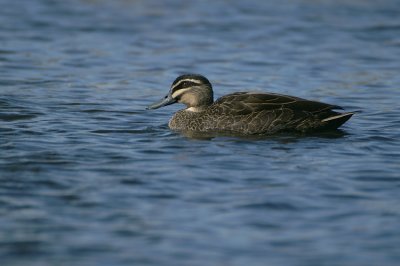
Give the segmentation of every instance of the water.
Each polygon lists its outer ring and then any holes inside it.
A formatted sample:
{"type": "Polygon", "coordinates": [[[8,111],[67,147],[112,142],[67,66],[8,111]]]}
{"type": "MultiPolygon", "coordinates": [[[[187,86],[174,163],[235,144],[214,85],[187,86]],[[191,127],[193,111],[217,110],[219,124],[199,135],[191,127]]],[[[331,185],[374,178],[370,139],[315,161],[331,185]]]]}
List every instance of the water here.
{"type": "Polygon", "coordinates": [[[400,3],[394,0],[376,1],[199,1],[195,3],[179,1],[98,1],[0,0],[0,265],[253,265],[400,265],[400,75],[400,3]],[[172,81],[183,72],[201,73],[212,81],[217,96],[240,90],[257,90],[288,94],[340,105],[348,111],[359,111],[339,132],[306,136],[284,135],[253,139],[221,137],[204,140],[193,139],[170,131],[166,122],[180,106],[176,105],[145,112],[145,107],[166,94],[172,81]]]}

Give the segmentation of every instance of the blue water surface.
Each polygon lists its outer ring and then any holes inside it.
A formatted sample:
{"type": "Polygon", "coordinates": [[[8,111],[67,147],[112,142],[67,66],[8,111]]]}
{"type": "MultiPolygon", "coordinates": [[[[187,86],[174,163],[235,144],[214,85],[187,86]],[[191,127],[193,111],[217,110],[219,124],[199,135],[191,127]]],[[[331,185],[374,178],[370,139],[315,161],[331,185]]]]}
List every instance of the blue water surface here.
{"type": "Polygon", "coordinates": [[[221,0],[193,1],[76,0],[64,1],[38,0],[0,0],[0,261],[2,266],[93,265],[283,265],[400,266],[400,2],[396,0],[343,0],[225,1],[221,0]],[[167,123],[172,114],[183,106],[175,105],[148,112],[145,107],[165,95],[176,76],[186,72],[205,74],[213,84],[217,97],[239,90],[266,91],[292,95],[343,106],[346,111],[359,111],[336,133],[306,135],[281,135],[258,138],[217,137],[209,139],[194,139],[169,130],[167,123]]]}

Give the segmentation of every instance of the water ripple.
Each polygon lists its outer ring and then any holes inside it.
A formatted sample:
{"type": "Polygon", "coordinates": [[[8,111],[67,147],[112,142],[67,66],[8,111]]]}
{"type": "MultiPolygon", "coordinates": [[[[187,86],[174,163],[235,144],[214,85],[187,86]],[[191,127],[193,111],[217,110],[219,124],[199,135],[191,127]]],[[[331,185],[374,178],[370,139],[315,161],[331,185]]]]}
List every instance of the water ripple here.
{"type": "Polygon", "coordinates": [[[395,0],[373,1],[287,1],[282,3],[254,1],[202,1],[184,4],[180,1],[63,1],[31,0],[24,3],[7,0],[0,10],[1,64],[0,87],[0,256],[4,265],[177,265],[397,265],[399,260],[399,139],[399,43],[398,4],[395,0]],[[176,76],[185,72],[205,74],[213,82],[216,98],[233,91],[254,90],[289,94],[341,105],[347,110],[358,111],[341,130],[308,135],[300,134],[246,137],[205,134],[181,134],[168,129],[168,120],[180,106],[171,106],[152,112],[145,111],[145,106],[166,93],[176,76]]]}

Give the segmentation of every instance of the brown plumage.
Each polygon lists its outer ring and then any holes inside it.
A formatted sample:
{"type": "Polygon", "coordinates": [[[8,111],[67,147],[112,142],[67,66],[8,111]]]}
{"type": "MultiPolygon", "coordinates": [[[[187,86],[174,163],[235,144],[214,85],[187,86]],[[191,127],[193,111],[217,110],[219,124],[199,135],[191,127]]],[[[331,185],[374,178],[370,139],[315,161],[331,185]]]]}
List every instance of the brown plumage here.
{"type": "Polygon", "coordinates": [[[213,96],[212,87],[209,81],[201,75],[187,74],[179,77],[175,80],[168,95],[161,101],[148,107],[148,109],[154,109],[177,102],[185,103],[187,108],[176,112],[169,122],[169,127],[174,130],[181,131],[206,132],[225,132],[245,135],[262,134],[271,134],[284,131],[292,131],[305,132],[336,129],[349,119],[354,113],[340,113],[333,110],[342,108],[338,106],[304,99],[296,97],[271,93],[238,92],[226,95],[213,102],[213,96]]]}

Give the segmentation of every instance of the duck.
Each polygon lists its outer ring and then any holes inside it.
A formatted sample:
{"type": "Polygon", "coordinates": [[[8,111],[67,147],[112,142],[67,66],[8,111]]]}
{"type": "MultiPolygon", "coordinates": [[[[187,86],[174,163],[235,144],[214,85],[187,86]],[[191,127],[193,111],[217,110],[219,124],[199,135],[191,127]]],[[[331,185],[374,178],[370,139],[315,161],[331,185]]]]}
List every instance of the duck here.
{"type": "Polygon", "coordinates": [[[235,92],[221,97],[214,101],[213,88],[210,82],[205,76],[198,74],[184,74],[177,77],[173,82],[167,95],[159,101],[149,105],[146,109],[156,109],[176,103],[185,104],[186,108],[178,111],[173,115],[168,124],[169,128],[174,131],[189,132],[220,132],[244,135],[268,135],[283,132],[314,132],[330,130],[336,130],[352,117],[355,112],[338,112],[342,107],[325,103],[282,94],[261,92],[235,92]]]}

